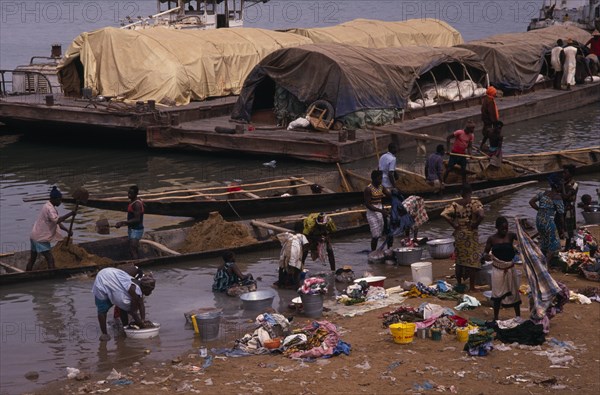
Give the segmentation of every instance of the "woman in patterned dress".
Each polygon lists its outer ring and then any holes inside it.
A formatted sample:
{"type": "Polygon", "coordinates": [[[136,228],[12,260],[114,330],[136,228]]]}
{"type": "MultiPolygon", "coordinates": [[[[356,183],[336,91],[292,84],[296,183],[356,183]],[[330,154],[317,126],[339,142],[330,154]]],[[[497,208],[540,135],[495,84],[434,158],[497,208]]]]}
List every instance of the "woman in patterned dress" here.
{"type": "Polygon", "coordinates": [[[530,200],[529,204],[537,211],[536,222],[536,227],[539,234],[540,244],[540,248],[546,259],[546,264],[549,264],[552,258],[561,248],[560,240],[563,236],[563,228],[562,223],[556,223],[556,221],[561,222],[565,212],[564,206],[561,193],[562,181],[559,174],[555,174],[548,178],[551,189],[544,192],[540,192],[530,200]]]}
{"type": "Polygon", "coordinates": [[[469,282],[470,290],[474,290],[476,274],[481,267],[480,258],[480,250],[478,234],[478,227],[484,217],[483,204],[476,198],[472,198],[472,188],[468,185],[463,185],[462,194],[462,198],[446,207],[441,215],[454,229],[456,260],[455,270],[457,282],[461,284],[464,279],[469,278],[469,282]]]}

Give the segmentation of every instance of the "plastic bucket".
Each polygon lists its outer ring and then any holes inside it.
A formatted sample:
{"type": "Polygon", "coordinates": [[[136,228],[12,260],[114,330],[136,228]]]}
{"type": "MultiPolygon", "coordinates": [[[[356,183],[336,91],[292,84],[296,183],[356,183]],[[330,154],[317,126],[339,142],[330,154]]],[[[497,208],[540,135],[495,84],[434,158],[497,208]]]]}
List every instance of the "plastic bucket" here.
{"type": "Polygon", "coordinates": [[[201,340],[212,340],[217,338],[219,334],[220,322],[222,315],[222,310],[218,309],[207,311],[200,313],[195,314],[191,316],[194,332],[200,335],[201,340]]]}
{"type": "Polygon", "coordinates": [[[417,262],[412,264],[411,265],[412,277],[414,283],[420,282],[425,285],[429,285],[433,283],[432,266],[432,262],[417,262]]]}
{"type": "Polygon", "coordinates": [[[323,307],[323,294],[301,294],[300,298],[301,298],[302,302],[303,312],[304,316],[313,318],[317,318],[322,315],[323,307]]]}
{"type": "Polygon", "coordinates": [[[456,331],[456,336],[458,341],[461,342],[467,342],[468,340],[469,334],[469,330],[466,326],[465,328],[457,328],[456,331]]]}
{"type": "Polygon", "coordinates": [[[435,341],[441,341],[442,335],[442,333],[440,329],[434,328],[435,329],[431,329],[431,339],[435,341]]]}
{"type": "Polygon", "coordinates": [[[395,343],[402,344],[407,344],[413,341],[416,328],[416,324],[412,323],[396,323],[390,325],[389,328],[390,332],[393,337],[395,343]]]}

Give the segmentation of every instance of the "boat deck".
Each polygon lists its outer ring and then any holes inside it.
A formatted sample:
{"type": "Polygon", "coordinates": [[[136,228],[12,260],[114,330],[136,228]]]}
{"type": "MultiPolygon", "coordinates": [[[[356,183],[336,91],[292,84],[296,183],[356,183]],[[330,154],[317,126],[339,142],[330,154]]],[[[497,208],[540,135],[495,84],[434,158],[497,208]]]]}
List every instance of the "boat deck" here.
{"type": "MultiPolygon", "coordinates": [[[[388,144],[394,140],[401,148],[406,148],[430,141],[444,141],[447,134],[452,131],[463,128],[465,123],[470,120],[480,124],[480,106],[476,104],[466,104],[456,103],[456,109],[446,106],[435,106],[421,110],[423,116],[382,127],[376,127],[371,130],[357,130],[355,138],[344,139],[339,131],[320,132],[312,130],[295,130],[291,131],[274,126],[254,125],[257,129],[234,134],[217,133],[214,128],[236,129],[237,124],[230,121],[228,116],[185,122],[176,126],[148,128],[147,143],[150,147],[161,148],[171,148],[217,152],[225,151],[272,156],[285,156],[314,161],[334,163],[346,163],[370,157],[385,151],[388,144]]],[[[503,123],[508,124],[576,108],[600,101],[600,83],[592,83],[575,87],[568,91],[559,91],[551,89],[542,89],[523,95],[507,97],[496,99],[503,123]]]]}
{"type": "Polygon", "coordinates": [[[71,128],[84,127],[88,129],[90,125],[107,130],[134,132],[143,137],[147,127],[156,124],[177,124],[185,121],[229,114],[233,105],[237,101],[237,96],[222,97],[199,102],[192,102],[187,105],[171,107],[156,105],[155,110],[151,110],[147,103],[137,107],[135,103],[128,103],[112,100],[102,101],[95,99],[85,99],[68,97],[56,93],[51,95],[45,94],[20,95],[1,97],[0,102],[0,122],[19,127],[24,127],[35,124],[37,129],[41,127],[49,128],[69,126],[71,128]],[[46,96],[52,96],[51,103],[47,103],[46,96]]]}

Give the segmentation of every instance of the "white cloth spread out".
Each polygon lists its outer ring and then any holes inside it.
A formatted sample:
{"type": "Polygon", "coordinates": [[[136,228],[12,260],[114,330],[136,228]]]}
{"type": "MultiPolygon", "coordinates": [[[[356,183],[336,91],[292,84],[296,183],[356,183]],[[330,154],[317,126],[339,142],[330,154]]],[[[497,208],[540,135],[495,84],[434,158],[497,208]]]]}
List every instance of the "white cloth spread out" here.
{"type": "Polygon", "coordinates": [[[59,216],[56,207],[48,200],[43,207],[33,227],[30,235],[30,239],[37,242],[50,242],[62,240],[62,236],[59,232],[58,222],[59,216]]]}
{"type": "Polygon", "coordinates": [[[303,245],[308,244],[308,241],[305,235],[301,234],[294,234],[287,232],[276,235],[282,246],[280,254],[279,266],[283,268],[290,266],[302,270],[302,264],[301,260],[303,251],[303,245]]]}
{"type": "Polygon", "coordinates": [[[114,268],[104,268],[97,275],[92,289],[92,293],[97,299],[104,300],[108,299],[114,305],[125,311],[129,311],[131,304],[131,297],[128,292],[131,284],[135,285],[135,291],[137,295],[142,296],[141,288],[136,284],[133,283],[131,276],[123,270],[114,268]]]}

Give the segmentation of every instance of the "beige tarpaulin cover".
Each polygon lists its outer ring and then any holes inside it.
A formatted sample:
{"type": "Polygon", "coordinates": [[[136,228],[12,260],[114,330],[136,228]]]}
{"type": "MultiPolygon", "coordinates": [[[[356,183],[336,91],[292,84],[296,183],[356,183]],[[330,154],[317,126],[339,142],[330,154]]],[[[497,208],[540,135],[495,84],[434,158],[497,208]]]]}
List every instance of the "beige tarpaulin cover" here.
{"type": "Polygon", "coordinates": [[[304,28],[292,29],[287,31],[308,37],[315,43],[340,43],[365,47],[377,48],[416,46],[447,47],[463,43],[461,34],[445,22],[435,19],[414,19],[405,21],[393,22],[363,19],[358,19],[335,26],[318,28],[304,28]]]}
{"type": "Polygon", "coordinates": [[[209,97],[239,94],[245,78],[259,61],[277,49],[300,46],[312,42],[307,38],[299,35],[263,29],[247,28],[209,30],[174,30],[163,28],[146,29],[137,31],[109,27],[83,34],[77,37],[66,52],[65,61],[59,68],[59,74],[65,93],[79,96],[82,87],[92,88],[94,95],[112,96],[134,101],[139,100],[150,100],[169,105],[186,104],[193,100],[203,100],[209,97]]]}

